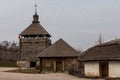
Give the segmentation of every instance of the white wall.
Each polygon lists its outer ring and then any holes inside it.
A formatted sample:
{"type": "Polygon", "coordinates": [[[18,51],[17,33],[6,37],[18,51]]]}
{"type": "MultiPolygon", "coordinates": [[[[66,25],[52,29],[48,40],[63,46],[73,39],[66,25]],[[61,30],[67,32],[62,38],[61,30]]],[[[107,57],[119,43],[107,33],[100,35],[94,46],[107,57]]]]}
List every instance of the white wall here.
{"type": "MultiPolygon", "coordinates": [[[[84,66],[85,68],[85,76],[87,76],[94,77],[99,76],[99,62],[86,62],[84,66]]],[[[120,77],[120,61],[110,61],[109,64],[109,77],[113,78],[117,78],[120,77]]]]}
{"type": "Polygon", "coordinates": [[[99,62],[86,62],[85,65],[85,76],[89,76],[94,77],[99,76],[99,62]]]}
{"type": "Polygon", "coordinates": [[[120,77],[120,61],[112,61],[110,62],[109,63],[109,77],[120,77]]]}

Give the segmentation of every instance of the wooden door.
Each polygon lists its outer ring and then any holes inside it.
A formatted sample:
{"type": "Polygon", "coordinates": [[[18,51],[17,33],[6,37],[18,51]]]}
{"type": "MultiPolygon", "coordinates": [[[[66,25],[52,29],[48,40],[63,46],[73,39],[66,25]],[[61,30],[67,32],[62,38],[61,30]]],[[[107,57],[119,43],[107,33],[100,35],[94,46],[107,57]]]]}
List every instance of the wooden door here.
{"type": "Polygon", "coordinates": [[[63,66],[62,61],[57,61],[56,64],[56,72],[62,72],[63,70],[63,66]]]}
{"type": "Polygon", "coordinates": [[[108,62],[100,62],[99,68],[101,69],[99,69],[100,75],[101,78],[105,78],[108,77],[109,72],[108,71],[108,62]]]}

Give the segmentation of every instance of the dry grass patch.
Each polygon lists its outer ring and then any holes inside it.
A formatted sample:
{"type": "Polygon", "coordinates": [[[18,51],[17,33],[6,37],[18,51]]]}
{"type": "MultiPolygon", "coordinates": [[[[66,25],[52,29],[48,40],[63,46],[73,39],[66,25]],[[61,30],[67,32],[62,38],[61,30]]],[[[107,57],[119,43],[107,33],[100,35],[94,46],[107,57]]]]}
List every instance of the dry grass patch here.
{"type": "Polygon", "coordinates": [[[10,72],[21,73],[34,74],[38,74],[39,72],[40,71],[34,68],[25,69],[21,69],[17,68],[19,69],[9,70],[4,72],[10,72]]]}

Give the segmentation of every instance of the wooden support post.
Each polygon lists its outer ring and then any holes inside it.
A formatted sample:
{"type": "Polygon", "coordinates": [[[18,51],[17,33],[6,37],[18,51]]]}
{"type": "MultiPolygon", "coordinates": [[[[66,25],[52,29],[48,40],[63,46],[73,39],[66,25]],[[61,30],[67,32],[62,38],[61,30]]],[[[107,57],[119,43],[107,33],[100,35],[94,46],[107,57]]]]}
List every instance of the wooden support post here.
{"type": "Polygon", "coordinates": [[[38,59],[40,60],[40,74],[42,71],[42,58],[38,59]]]}
{"type": "Polygon", "coordinates": [[[65,71],[64,68],[64,61],[62,61],[63,68],[62,66],[63,73],[65,71]]]}
{"type": "Polygon", "coordinates": [[[56,72],[56,61],[54,61],[54,72],[56,72]]]}

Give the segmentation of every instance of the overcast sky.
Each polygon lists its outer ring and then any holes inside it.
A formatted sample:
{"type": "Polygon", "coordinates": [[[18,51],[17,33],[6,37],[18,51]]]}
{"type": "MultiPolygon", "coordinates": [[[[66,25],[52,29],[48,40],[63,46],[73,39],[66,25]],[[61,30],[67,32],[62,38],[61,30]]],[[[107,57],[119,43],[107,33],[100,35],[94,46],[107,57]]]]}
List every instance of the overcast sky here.
{"type": "Polygon", "coordinates": [[[73,47],[77,49],[84,49],[84,50],[96,44],[97,39],[98,41],[98,36],[101,34],[104,41],[115,39],[115,37],[119,38],[120,36],[120,0],[0,0],[0,41],[6,40],[11,41],[18,41],[18,36],[20,32],[21,32],[32,23],[33,16],[34,12],[34,8],[35,2],[37,5],[37,9],[39,16],[40,24],[52,35],[52,39],[51,37],[53,43],[59,39],[60,38],[62,38],[73,47]]]}

